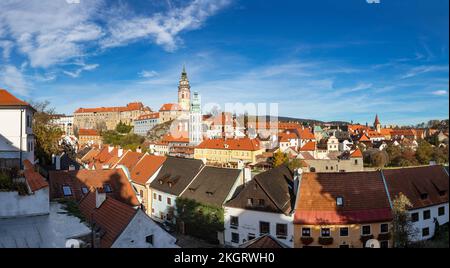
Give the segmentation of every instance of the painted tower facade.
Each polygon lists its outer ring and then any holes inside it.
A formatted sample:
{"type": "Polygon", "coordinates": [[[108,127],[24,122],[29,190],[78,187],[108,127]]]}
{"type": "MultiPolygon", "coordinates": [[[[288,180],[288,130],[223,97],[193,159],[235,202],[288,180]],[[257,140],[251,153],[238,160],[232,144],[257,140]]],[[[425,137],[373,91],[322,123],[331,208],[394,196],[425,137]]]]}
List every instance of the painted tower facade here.
{"type": "Polygon", "coordinates": [[[374,128],[377,132],[378,133],[382,132],[381,131],[381,124],[379,120],[378,113],[375,118],[374,124],[374,128]]]}
{"type": "Polygon", "coordinates": [[[183,110],[185,111],[189,111],[190,109],[190,98],[191,100],[190,86],[186,71],[184,66],[183,65],[183,70],[181,76],[178,89],[178,103],[183,110]]]}
{"type": "Polygon", "coordinates": [[[201,102],[201,98],[197,91],[193,93],[193,94],[190,112],[189,129],[189,138],[190,144],[195,145],[199,145],[202,141],[202,121],[201,102]]]}

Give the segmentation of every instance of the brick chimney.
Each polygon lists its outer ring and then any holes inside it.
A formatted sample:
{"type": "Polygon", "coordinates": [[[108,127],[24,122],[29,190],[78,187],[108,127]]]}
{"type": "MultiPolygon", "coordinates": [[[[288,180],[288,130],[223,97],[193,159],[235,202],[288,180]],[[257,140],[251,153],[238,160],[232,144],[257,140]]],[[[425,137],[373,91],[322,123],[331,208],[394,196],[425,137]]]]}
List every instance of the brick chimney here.
{"type": "Polygon", "coordinates": [[[102,188],[98,189],[96,189],[96,193],[95,191],[96,197],[96,208],[99,208],[103,203],[106,199],[106,194],[102,188]]]}

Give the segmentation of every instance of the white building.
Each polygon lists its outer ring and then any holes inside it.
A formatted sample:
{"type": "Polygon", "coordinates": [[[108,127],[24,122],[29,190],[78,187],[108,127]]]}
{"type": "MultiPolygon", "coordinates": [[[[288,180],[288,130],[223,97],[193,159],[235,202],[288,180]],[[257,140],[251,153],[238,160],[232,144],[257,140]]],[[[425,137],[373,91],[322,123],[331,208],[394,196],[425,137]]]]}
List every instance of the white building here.
{"type": "Polygon", "coordinates": [[[65,135],[70,136],[75,134],[73,132],[74,116],[60,115],[53,115],[54,119],[51,120],[52,124],[56,125],[57,126],[63,131],[64,131],[65,135]]]}
{"type": "Polygon", "coordinates": [[[138,117],[134,122],[134,133],[141,136],[146,136],[148,132],[149,131],[155,127],[156,125],[160,124],[160,118],[159,113],[153,113],[149,114],[145,114],[138,117]]]}
{"type": "Polygon", "coordinates": [[[27,159],[34,164],[35,157],[34,159],[35,140],[32,127],[33,115],[35,113],[35,109],[25,102],[15,97],[6,90],[0,89],[0,167],[10,167],[14,166],[21,167],[24,160],[27,159]]]}
{"type": "Polygon", "coordinates": [[[192,97],[190,114],[189,127],[189,140],[190,144],[195,145],[199,145],[202,141],[202,121],[201,102],[201,98],[198,93],[199,92],[194,92],[193,96],[192,97]]]}
{"type": "Polygon", "coordinates": [[[241,191],[232,199],[224,205],[224,240],[226,246],[236,247],[248,241],[268,234],[274,237],[282,243],[290,247],[294,247],[294,236],[293,215],[295,200],[295,196],[298,183],[298,176],[294,176],[287,167],[282,166],[257,175],[241,189],[241,191]]]}
{"type": "Polygon", "coordinates": [[[332,136],[328,138],[327,145],[327,151],[330,152],[335,152],[339,151],[339,143],[338,139],[334,136],[332,136]]]}

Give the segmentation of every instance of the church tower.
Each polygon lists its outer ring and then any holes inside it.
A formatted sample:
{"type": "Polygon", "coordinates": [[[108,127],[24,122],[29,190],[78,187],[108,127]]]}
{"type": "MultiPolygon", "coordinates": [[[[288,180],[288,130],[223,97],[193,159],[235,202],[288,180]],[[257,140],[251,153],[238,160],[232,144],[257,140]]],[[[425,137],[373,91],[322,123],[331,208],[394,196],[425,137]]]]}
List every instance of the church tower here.
{"type": "Polygon", "coordinates": [[[374,122],[374,126],[373,126],[374,128],[377,132],[378,133],[382,132],[381,131],[381,123],[380,123],[378,115],[377,114],[374,122]]]}
{"type": "Polygon", "coordinates": [[[201,143],[202,141],[202,121],[201,102],[201,98],[197,91],[193,93],[193,94],[190,112],[189,123],[189,140],[190,144],[195,146],[201,143]]]}
{"type": "Polygon", "coordinates": [[[190,109],[190,100],[191,96],[190,91],[190,86],[189,82],[185,68],[185,66],[183,66],[183,70],[181,76],[178,89],[178,103],[183,110],[185,111],[189,111],[190,109]]]}

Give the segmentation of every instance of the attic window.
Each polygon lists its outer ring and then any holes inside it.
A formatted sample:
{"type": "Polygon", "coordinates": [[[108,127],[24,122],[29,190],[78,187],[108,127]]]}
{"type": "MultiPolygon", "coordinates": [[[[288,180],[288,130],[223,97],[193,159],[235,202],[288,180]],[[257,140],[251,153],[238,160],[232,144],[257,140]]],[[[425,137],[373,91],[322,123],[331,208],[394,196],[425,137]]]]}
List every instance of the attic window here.
{"type": "Polygon", "coordinates": [[[428,198],[428,194],[426,193],[421,193],[420,196],[421,199],[423,200],[428,198]]]}
{"type": "Polygon", "coordinates": [[[70,187],[71,186],[64,186],[62,187],[64,196],[72,196],[72,191],[70,187]]]}
{"type": "Polygon", "coordinates": [[[81,187],[82,192],[83,194],[87,194],[88,192],[88,188],[86,187],[81,187]]]}
{"type": "Polygon", "coordinates": [[[253,206],[253,198],[248,198],[247,204],[250,206],[253,206]]]}
{"type": "Polygon", "coordinates": [[[163,181],[161,180],[159,180],[159,184],[162,185],[163,183],[163,181]]]}
{"type": "Polygon", "coordinates": [[[213,192],[208,191],[205,193],[209,196],[213,196],[213,192]]]}
{"type": "Polygon", "coordinates": [[[265,200],[263,199],[259,199],[258,202],[259,206],[263,207],[264,205],[265,207],[265,200]]]}
{"type": "Polygon", "coordinates": [[[112,193],[112,189],[110,184],[104,184],[103,186],[105,193],[112,193]]]}
{"type": "Polygon", "coordinates": [[[343,197],[337,197],[336,200],[336,205],[339,207],[343,207],[344,203],[344,201],[343,197]]]}
{"type": "Polygon", "coordinates": [[[168,182],[169,189],[170,188],[172,188],[173,184],[172,182],[168,182]]]}
{"type": "Polygon", "coordinates": [[[444,190],[440,190],[439,193],[440,196],[444,196],[446,193],[446,191],[444,190]]]}
{"type": "Polygon", "coordinates": [[[196,189],[192,188],[189,188],[189,191],[192,193],[194,193],[196,189]]]}
{"type": "Polygon", "coordinates": [[[153,235],[148,235],[150,236],[146,236],[146,242],[152,245],[153,245],[153,235]]]}

